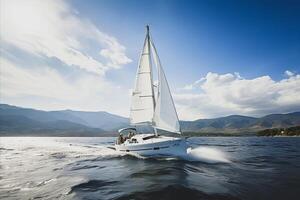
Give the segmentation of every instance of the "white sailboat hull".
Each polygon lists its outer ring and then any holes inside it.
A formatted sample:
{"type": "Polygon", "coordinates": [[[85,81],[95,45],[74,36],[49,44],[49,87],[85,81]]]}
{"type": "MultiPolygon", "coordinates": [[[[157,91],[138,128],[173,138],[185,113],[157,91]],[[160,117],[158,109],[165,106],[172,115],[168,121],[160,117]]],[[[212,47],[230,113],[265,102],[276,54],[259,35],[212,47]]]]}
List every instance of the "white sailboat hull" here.
{"type": "Polygon", "coordinates": [[[187,147],[186,140],[183,138],[178,138],[163,136],[155,136],[152,134],[138,134],[140,135],[136,135],[130,140],[126,141],[122,144],[116,144],[115,147],[116,151],[119,151],[125,153],[134,155],[138,155],[148,157],[164,157],[173,156],[177,157],[184,156],[186,153],[187,147]],[[136,140],[136,142],[132,144],[132,139],[136,140]],[[146,138],[151,138],[149,139],[146,138]]]}

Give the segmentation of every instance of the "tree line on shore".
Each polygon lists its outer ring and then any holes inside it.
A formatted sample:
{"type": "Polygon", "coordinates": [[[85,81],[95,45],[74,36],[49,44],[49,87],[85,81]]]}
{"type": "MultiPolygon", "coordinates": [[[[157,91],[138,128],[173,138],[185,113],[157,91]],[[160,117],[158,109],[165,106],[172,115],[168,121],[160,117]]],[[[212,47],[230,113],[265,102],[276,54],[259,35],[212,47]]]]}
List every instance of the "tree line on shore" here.
{"type": "Polygon", "coordinates": [[[257,132],[257,135],[260,136],[300,136],[300,126],[294,126],[296,127],[283,128],[279,128],[267,129],[257,132]]]}

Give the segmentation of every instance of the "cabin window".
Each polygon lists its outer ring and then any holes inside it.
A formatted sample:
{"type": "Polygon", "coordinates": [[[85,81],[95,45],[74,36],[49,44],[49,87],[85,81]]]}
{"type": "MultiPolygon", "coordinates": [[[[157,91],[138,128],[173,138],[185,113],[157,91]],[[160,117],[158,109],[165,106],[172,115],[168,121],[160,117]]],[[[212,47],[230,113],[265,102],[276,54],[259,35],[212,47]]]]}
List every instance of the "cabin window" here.
{"type": "Polygon", "coordinates": [[[143,140],[147,140],[150,139],[157,137],[155,135],[151,135],[151,136],[144,137],[143,140]]]}

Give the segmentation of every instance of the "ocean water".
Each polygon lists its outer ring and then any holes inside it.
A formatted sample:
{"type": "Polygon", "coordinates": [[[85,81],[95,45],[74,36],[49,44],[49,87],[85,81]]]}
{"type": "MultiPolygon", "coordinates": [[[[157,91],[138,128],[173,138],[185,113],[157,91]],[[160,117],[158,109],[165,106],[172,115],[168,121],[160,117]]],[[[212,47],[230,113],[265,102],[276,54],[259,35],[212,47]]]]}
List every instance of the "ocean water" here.
{"type": "Polygon", "coordinates": [[[300,199],[300,137],[294,137],[208,137],[190,138],[189,142],[192,148],[188,150],[186,157],[180,159],[172,158],[157,159],[149,158],[139,158],[118,153],[106,147],[113,144],[115,138],[72,138],[0,137],[0,199],[147,199],[206,199],[210,200],[217,199],[247,199],[251,200],[266,199],[300,199]]]}

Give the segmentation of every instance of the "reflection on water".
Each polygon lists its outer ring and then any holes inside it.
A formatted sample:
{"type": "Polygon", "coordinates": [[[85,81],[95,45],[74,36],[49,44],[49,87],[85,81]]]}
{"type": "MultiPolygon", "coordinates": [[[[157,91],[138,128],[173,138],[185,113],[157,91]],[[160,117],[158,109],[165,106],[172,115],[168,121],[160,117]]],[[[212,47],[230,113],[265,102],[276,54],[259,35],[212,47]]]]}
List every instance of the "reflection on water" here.
{"type": "Polygon", "coordinates": [[[51,199],[55,198],[68,199],[298,199],[300,194],[300,138],[240,138],[230,137],[192,138],[188,140],[192,147],[188,150],[187,155],[181,159],[166,158],[162,159],[142,159],[118,153],[105,147],[114,143],[114,138],[10,138],[0,138],[0,199],[51,199]]]}

